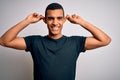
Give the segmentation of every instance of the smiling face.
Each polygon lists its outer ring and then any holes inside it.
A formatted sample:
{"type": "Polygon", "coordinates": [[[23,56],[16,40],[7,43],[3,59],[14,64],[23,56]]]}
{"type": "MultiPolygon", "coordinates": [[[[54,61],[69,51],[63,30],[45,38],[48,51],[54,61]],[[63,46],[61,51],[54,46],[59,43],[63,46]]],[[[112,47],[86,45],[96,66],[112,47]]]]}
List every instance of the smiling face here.
{"type": "Polygon", "coordinates": [[[64,14],[63,15],[63,10],[61,9],[57,9],[53,10],[47,10],[47,13],[45,18],[45,22],[47,25],[49,32],[49,36],[61,36],[62,35],[61,31],[62,32],[63,25],[65,21],[64,14]]]}

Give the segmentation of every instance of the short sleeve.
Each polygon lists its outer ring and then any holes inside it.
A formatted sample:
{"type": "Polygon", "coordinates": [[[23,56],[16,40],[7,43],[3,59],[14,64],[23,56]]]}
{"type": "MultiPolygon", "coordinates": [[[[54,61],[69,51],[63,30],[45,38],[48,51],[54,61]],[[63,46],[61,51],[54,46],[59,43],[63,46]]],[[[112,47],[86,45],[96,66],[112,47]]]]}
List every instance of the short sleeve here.
{"type": "Polygon", "coordinates": [[[31,51],[33,46],[32,47],[35,37],[36,36],[26,36],[28,37],[24,37],[25,42],[27,47],[25,51],[31,51]]]}
{"type": "Polygon", "coordinates": [[[24,37],[25,43],[26,43],[26,47],[27,47],[25,51],[30,51],[31,53],[34,49],[35,51],[35,47],[40,41],[41,43],[41,40],[42,36],[38,35],[32,35],[30,36],[24,37]]]}
{"type": "Polygon", "coordinates": [[[84,47],[85,47],[85,43],[86,37],[82,36],[72,36],[74,40],[77,47],[77,51],[78,53],[83,52],[85,52],[86,51],[84,47]]]}

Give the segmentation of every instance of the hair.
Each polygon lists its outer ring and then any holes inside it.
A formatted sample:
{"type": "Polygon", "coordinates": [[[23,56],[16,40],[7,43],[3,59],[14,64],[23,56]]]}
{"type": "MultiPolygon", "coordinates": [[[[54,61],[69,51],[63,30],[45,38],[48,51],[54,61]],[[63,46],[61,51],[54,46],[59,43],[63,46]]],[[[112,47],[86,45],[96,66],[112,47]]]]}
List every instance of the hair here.
{"type": "Polygon", "coordinates": [[[45,17],[47,14],[47,10],[50,10],[61,9],[63,10],[63,17],[64,15],[64,10],[62,6],[63,5],[61,5],[58,3],[52,3],[48,5],[45,11],[45,17]]]}

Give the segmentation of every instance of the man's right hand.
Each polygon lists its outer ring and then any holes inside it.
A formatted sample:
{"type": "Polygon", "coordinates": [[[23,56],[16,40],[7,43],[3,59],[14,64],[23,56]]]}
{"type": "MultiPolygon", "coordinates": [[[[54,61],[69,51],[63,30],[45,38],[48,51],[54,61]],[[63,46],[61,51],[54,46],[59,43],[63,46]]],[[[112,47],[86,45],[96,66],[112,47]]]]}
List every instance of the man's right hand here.
{"type": "Polygon", "coordinates": [[[33,14],[28,15],[26,19],[25,20],[29,22],[27,23],[31,23],[29,24],[34,23],[35,23],[45,18],[43,17],[45,16],[40,15],[36,13],[31,13],[33,14]]]}

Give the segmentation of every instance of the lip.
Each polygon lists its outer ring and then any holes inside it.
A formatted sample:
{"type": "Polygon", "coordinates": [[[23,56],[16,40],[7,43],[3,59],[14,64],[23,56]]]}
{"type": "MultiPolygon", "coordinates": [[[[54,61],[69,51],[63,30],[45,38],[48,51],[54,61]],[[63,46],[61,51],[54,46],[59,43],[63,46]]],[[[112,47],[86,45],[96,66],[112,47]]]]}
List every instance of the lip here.
{"type": "Polygon", "coordinates": [[[59,26],[53,26],[50,28],[54,31],[58,31],[59,30],[59,26]]]}

